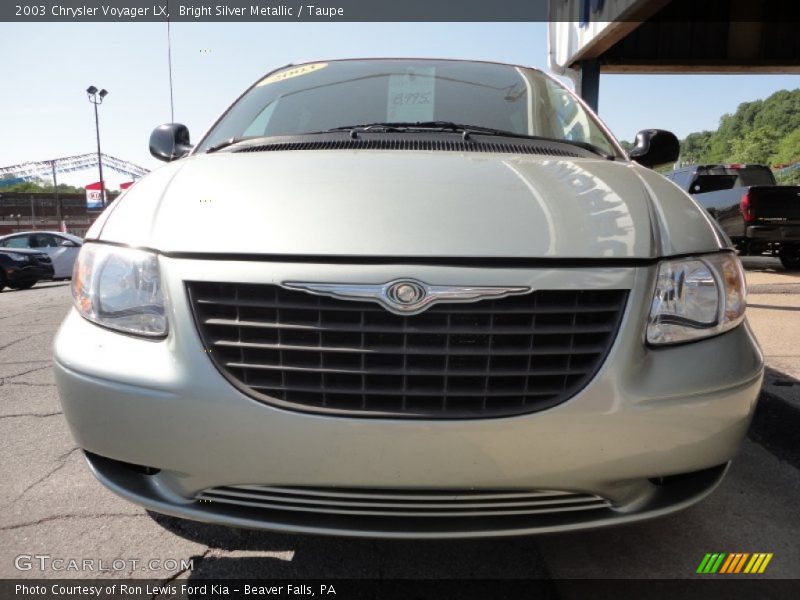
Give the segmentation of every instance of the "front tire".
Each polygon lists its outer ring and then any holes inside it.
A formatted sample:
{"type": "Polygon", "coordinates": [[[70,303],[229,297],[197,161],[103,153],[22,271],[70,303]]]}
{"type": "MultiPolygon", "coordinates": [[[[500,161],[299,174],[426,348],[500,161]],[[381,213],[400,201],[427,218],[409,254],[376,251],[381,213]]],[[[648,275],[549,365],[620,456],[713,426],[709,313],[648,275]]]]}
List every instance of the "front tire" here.
{"type": "Polygon", "coordinates": [[[780,252],[779,257],[782,264],[786,270],[793,271],[800,270],[800,246],[790,246],[788,247],[783,247],[780,252]]]}
{"type": "Polygon", "coordinates": [[[16,290],[26,290],[31,288],[35,285],[36,281],[32,282],[28,282],[23,284],[16,284],[9,286],[12,288],[16,290]]]}

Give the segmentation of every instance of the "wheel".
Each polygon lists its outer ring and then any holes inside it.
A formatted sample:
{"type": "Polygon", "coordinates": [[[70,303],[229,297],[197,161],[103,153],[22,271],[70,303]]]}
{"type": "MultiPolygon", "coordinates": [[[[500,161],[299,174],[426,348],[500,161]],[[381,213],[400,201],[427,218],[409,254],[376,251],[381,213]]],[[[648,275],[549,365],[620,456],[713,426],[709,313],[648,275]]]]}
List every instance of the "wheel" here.
{"type": "Polygon", "coordinates": [[[10,287],[16,290],[24,290],[29,289],[35,285],[36,281],[32,281],[34,282],[29,282],[22,284],[16,284],[10,285],[10,287]]]}
{"type": "Polygon", "coordinates": [[[6,284],[6,281],[4,273],[0,269],[0,292],[3,290],[6,284]]]}
{"type": "Polygon", "coordinates": [[[782,264],[786,270],[794,271],[795,270],[800,270],[800,246],[791,246],[782,248],[779,257],[782,264]]]}

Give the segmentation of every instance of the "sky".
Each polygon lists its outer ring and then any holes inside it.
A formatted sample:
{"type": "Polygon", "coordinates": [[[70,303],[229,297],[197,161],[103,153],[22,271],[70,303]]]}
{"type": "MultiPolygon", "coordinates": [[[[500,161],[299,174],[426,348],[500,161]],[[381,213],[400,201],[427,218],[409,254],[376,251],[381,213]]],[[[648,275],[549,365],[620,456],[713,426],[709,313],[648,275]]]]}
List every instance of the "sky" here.
{"type": "MultiPolygon", "coordinates": [[[[102,151],[152,170],[163,164],[149,156],[148,139],[153,127],[170,120],[167,32],[165,23],[1,23],[0,36],[0,166],[96,151],[94,116],[84,91],[90,84],[110,91],[99,111],[102,151]]],[[[175,121],[186,124],[196,142],[220,113],[247,87],[269,70],[292,62],[353,57],[429,57],[495,60],[547,69],[547,23],[299,23],[172,23],[171,30],[175,121]]],[[[796,75],[602,75],[600,87],[599,114],[619,139],[632,140],[640,128],[667,128],[682,137],[694,131],[716,128],[721,114],[734,112],[740,103],[769,96],[777,90],[800,88],[800,76],[796,75]]],[[[85,171],[61,177],[61,181],[81,186],[99,179],[94,171],[85,171]]],[[[128,177],[114,174],[106,177],[112,189],[128,177]]]]}

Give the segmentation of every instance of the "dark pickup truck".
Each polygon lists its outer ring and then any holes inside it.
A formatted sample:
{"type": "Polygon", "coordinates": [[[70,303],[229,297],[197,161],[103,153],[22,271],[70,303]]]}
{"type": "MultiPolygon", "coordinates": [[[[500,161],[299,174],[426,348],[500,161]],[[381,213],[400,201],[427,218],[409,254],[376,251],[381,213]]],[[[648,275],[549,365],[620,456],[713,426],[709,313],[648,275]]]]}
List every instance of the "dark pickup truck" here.
{"type": "Polygon", "coordinates": [[[714,217],[742,255],[755,255],[766,254],[778,256],[786,269],[795,270],[800,269],[800,186],[779,186],[769,168],[762,165],[691,165],[674,170],[665,176],[694,196],[696,201],[714,217]]]}

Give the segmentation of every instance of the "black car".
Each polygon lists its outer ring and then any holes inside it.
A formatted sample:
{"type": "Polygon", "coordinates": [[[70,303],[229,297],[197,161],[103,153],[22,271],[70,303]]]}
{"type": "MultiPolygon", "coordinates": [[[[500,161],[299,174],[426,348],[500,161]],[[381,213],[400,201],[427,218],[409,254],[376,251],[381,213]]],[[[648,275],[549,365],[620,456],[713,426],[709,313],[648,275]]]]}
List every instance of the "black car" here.
{"type": "Polygon", "coordinates": [[[53,279],[54,271],[52,260],[46,253],[34,250],[17,248],[0,248],[0,292],[7,286],[14,289],[25,289],[29,288],[42,279],[53,279]]]}
{"type": "Polygon", "coordinates": [[[768,166],[733,164],[729,165],[690,165],[670,172],[665,175],[683,189],[693,195],[696,201],[714,217],[742,255],[758,255],[765,254],[779,257],[785,268],[789,270],[800,270],[800,186],[779,186],[768,166]]]}

